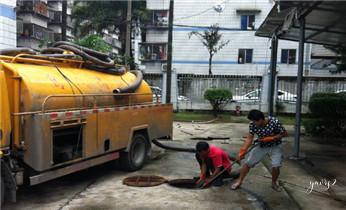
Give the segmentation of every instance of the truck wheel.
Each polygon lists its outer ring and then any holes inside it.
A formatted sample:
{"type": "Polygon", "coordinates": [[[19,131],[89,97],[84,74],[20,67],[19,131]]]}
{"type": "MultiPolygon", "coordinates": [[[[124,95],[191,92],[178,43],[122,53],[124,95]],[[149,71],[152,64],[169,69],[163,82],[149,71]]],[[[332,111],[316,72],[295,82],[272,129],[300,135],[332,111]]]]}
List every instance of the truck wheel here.
{"type": "Polygon", "coordinates": [[[5,197],[5,184],[4,179],[1,175],[1,206],[3,206],[5,197]]]}
{"type": "Polygon", "coordinates": [[[121,155],[120,159],[121,165],[125,170],[130,171],[134,171],[138,170],[142,168],[146,159],[148,151],[148,146],[147,141],[145,136],[141,134],[135,134],[133,137],[131,145],[128,152],[122,152],[121,155]]]}

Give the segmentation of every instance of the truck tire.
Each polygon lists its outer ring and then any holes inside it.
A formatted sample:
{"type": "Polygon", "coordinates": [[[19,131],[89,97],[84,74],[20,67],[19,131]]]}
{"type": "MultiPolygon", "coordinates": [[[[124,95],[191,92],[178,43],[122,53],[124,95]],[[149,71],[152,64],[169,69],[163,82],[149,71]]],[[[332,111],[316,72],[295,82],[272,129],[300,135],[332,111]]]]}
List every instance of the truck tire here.
{"type": "Polygon", "coordinates": [[[3,176],[1,176],[1,206],[3,206],[5,197],[5,184],[3,176]]]}
{"type": "Polygon", "coordinates": [[[142,168],[147,158],[148,149],[149,149],[146,137],[143,135],[138,133],[133,135],[132,142],[128,151],[129,152],[122,152],[120,157],[120,161],[122,168],[128,171],[134,171],[138,170],[142,168]]]}

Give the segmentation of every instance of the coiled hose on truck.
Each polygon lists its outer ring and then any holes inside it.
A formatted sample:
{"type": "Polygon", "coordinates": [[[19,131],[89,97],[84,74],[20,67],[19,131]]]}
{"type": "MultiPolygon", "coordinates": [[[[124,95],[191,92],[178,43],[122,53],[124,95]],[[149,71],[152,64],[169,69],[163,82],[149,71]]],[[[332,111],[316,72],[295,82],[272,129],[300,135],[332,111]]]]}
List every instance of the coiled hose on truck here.
{"type": "MultiPolygon", "coordinates": [[[[15,56],[19,54],[26,54],[22,57],[29,57],[38,56],[60,58],[70,58],[78,56],[84,60],[89,62],[85,62],[85,67],[93,70],[98,71],[105,73],[111,74],[122,75],[126,73],[126,68],[122,66],[117,66],[108,54],[100,52],[84,47],[75,44],[70,42],[62,41],[54,43],[51,47],[41,50],[39,53],[29,48],[12,48],[0,50],[0,55],[15,56]],[[73,54],[63,54],[67,51],[73,52],[73,54]]],[[[133,83],[126,87],[113,90],[113,93],[130,93],[135,92],[140,85],[143,79],[143,74],[139,71],[130,71],[136,76],[136,80],[133,83]]]]}

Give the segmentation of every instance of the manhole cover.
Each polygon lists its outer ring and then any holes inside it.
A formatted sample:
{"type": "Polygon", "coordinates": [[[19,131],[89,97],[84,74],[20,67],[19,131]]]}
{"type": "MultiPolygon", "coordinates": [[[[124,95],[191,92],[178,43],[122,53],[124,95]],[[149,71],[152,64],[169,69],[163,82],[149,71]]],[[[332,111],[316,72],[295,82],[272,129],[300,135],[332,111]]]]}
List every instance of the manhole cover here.
{"type": "Polygon", "coordinates": [[[128,177],[123,180],[123,184],[130,186],[143,187],[145,187],[158,186],[168,181],[164,178],[159,176],[155,176],[149,175],[151,176],[146,176],[140,175],[142,176],[136,176],[128,177]]]}

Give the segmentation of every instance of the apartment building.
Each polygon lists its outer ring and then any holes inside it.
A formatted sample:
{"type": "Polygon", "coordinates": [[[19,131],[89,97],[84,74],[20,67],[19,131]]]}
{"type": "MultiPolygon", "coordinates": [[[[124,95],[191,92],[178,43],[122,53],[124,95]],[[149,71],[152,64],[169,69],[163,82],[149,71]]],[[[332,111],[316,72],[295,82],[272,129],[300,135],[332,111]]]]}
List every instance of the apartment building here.
{"type": "Polygon", "coordinates": [[[17,47],[16,46],[16,30],[17,32],[16,25],[16,15],[15,8],[16,4],[15,1],[9,0],[2,0],[0,3],[0,49],[17,47]]]}

